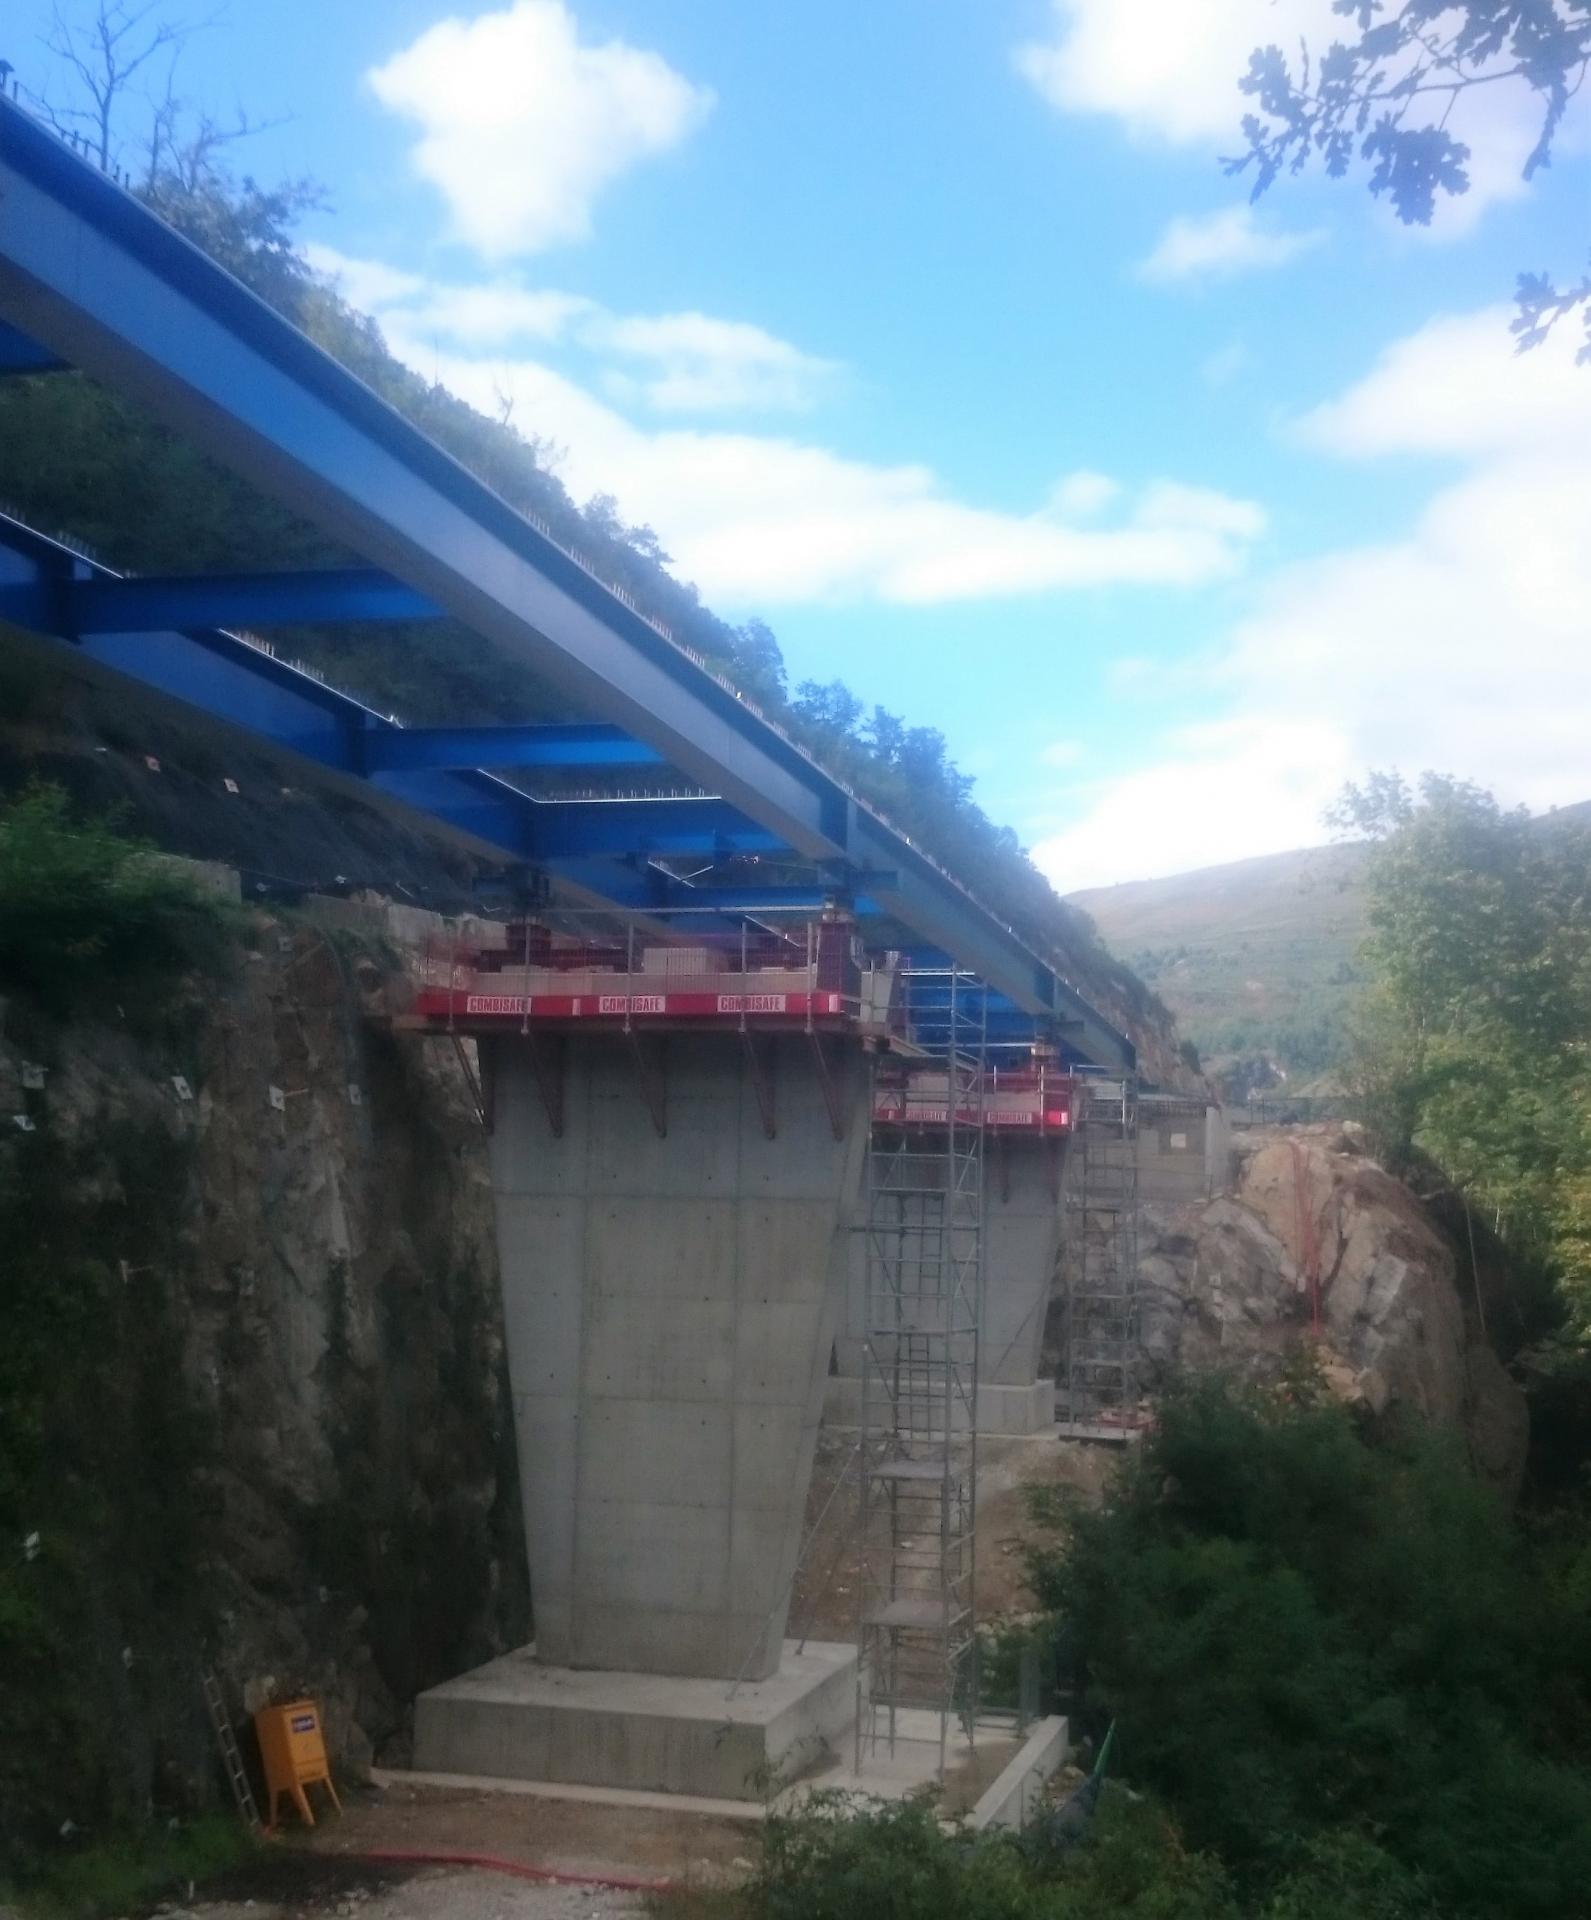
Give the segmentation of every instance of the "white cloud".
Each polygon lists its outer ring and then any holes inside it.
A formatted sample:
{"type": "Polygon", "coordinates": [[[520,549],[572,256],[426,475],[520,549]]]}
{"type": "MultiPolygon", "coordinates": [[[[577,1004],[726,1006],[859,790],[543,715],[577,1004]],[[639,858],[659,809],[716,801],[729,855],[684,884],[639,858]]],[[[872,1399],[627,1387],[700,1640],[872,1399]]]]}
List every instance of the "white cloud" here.
{"type": "Polygon", "coordinates": [[[379,261],[350,257],[327,245],[311,241],[302,248],[305,259],[314,271],[336,281],[345,298],[357,309],[373,313],[388,305],[416,299],[426,292],[427,283],[422,276],[393,268],[379,261]]]}
{"type": "Polygon", "coordinates": [[[1340,455],[1429,454],[1459,457],[1535,451],[1584,452],[1591,446],[1591,377],[1574,367],[1564,339],[1554,339],[1525,355],[1510,354],[1508,309],[1494,307],[1462,315],[1440,317],[1385,350],[1370,373],[1344,395],[1304,414],[1296,429],[1306,443],[1340,455]]]}
{"type": "Polygon", "coordinates": [[[1080,470],[1064,477],[1051,492],[1050,503],[1057,512],[1064,516],[1087,517],[1101,511],[1120,496],[1121,484],[1108,475],[1090,470],[1080,470]]]}
{"type": "MultiPolygon", "coordinates": [[[[1015,66],[1044,99],[1060,111],[1109,114],[1145,141],[1199,145],[1223,155],[1241,151],[1240,118],[1254,103],[1237,86],[1255,48],[1279,43],[1293,61],[1301,38],[1317,58],[1331,43],[1352,38],[1354,24],[1336,12],[1328,0],[1208,0],[1051,0],[1053,19],[1048,37],[1015,49],[1015,66]]],[[[1434,229],[1443,236],[1467,230],[1488,205],[1526,192],[1521,169],[1539,130],[1540,108],[1518,87],[1480,86],[1454,103],[1447,129],[1471,147],[1471,190],[1463,197],[1439,200],[1434,229]]],[[[1570,124],[1560,142],[1581,137],[1570,124]]]]}
{"type": "Polygon", "coordinates": [[[1541,808],[1591,797],[1585,742],[1591,719],[1591,545],[1584,532],[1591,487],[1591,379],[1573,364],[1574,340],[1551,341],[1533,355],[1514,357],[1500,314],[1491,311],[1439,320],[1393,346],[1357,385],[1307,418],[1314,443],[1346,458],[1436,452],[1464,461],[1466,471],[1436,493],[1406,536],[1287,566],[1257,584],[1248,613],[1201,667],[1202,694],[1225,709],[1215,722],[1170,733],[1152,763],[1089,788],[1079,817],[1043,838],[1034,855],[1059,886],[1069,889],[1273,851],[1322,839],[1321,811],[1345,780],[1377,767],[1446,770],[1490,784],[1505,800],[1541,808]]]}
{"type": "Polygon", "coordinates": [[[806,353],[755,325],[688,312],[656,316],[611,316],[588,331],[588,343],[610,355],[652,365],[652,373],[626,378],[617,391],[627,396],[634,393],[659,412],[698,413],[754,408],[800,410],[814,404],[840,371],[836,364],[806,353]]]}
{"type": "Polygon", "coordinates": [[[1304,231],[1267,231],[1260,227],[1250,204],[1240,204],[1201,216],[1181,216],[1171,219],[1148,257],[1140,264],[1139,277],[1152,284],[1168,284],[1204,277],[1229,276],[1284,264],[1321,243],[1326,237],[1323,229],[1304,231]]]}
{"type": "MultiPolygon", "coordinates": [[[[1265,526],[1264,513],[1251,502],[1161,479],[1131,494],[1110,476],[1083,471],[1064,477],[1031,514],[1000,512],[958,500],[921,464],[871,464],[789,437],[680,428],[648,429],[523,346],[513,326],[519,310],[502,285],[492,301],[465,298],[487,290],[416,285],[413,276],[392,275],[392,297],[372,305],[393,352],[416,370],[493,415],[509,402],[517,428],[561,449],[560,474],[576,499],[612,493],[625,520],[652,526],[684,576],[726,608],[841,600],[929,604],[1119,584],[1188,587],[1236,573],[1265,526]],[[503,319],[502,352],[482,350],[499,339],[484,322],[503,319]]],[[[790,400],[792,387],[828,378],[835,369],[753,327],[695,315],[617,317],[592,302],[520,289],[522,299],[569,302],[558,323],[567,339],[606,359],[600,380],[661,407],[688,403],[700,411],[733,399],[790,400]],[[613,361],[626,355],[645,370],[633,377],[613,361]]],[[[315,263],[348,283],[380,291],[383,270],[320,248],[315,263]]]]}
{"type": "Polygon", "coordinates": [[[725,608],[868,599],[921,605],[1110,584],[1189,586],[1237,572],[1264,519],[1257,506],[1196,490],[1152,485],[1107,525],[1075,526],[1049,506],[1029,515],[1004,514],[958,500],[922,465],[879,466],[790,438],[678,429],[648,431],[540,361],[439,352],[432,341],[407,333],[401,314],[382,316],[394,352],[485,411],[511,399],[516,426],[564,449],[560,473],[576,498],[611,492],[626,520],[653,526],[684,576],[725,608]]]}
{"type": "Polygon", "coordinates": [[[495,351],[506,356],[558,344],[574,347],[599,362],[601,383],[613,397],[669,413],[800,410],[812,406],[839,378],[838,364],[804,352],[756,325],[689,312],[657,315],[619,315],[584,296],[505,279],[469,284],[437,283],[314,243],[305,250],[313,268],[335,281],[350,303],[378,316],[409,338],[472,353],[495,351]]]}
{"type": "Polygon", "coordinates": [[[1213,525],[1208,502],[1191,503],[1185,520],[1158,515],[1148,524],[1130,512],[1114,526],[1078,528],[1045,511],[1022,517],[979,508],[948,496],[931,470],[919,465],[880,466],[787,438],[677,430],[648,432],[538,363],[453,360],[440,368],[443,382],[484,408],[498,391],[516,398],[515,422],[567,449],[562,476],[578,498],[596,490],[614,493],[626,518],[654,526],[684,577],[695,580],[709,599],[731,606],[870,599],[924,605],[1115,583],[1188,585],[1229,574],[1241,565],[1245,542],[1260,525],[1259,511],[1236,502],[1231,526],[1213,525]]]}
{"type": "Polygon", "coordinates": [[[1347,775],[1340,739],[1331,725],[1296,721],[1240,718],[1175,732],[1159,761],[1093,786],[1086,811],[1076,823],[1045,838],[1033,850],[1038,865],[1064,892],[1168,874],[1318,842],[1322,838],[1321,813],[1347,775]]]}
{"type": "Polygon", "coordinates": [[[593,202],[604,187],[640,161],[670,150],[701,124],[713,104],[713,94],[676,73],[661,56],[615,39],[585,46],[565,0],[516,0],[516,4],[469,19],[445,18],[367,76],[381,103],[419,124],[415,169],[443,193],[459,236],[490,257],[529,252],[586,236],[593,202]]]}
{"type": "Polygon", "coordinates": [[[1331,0],[1289,0],[1285,24],[1271,0],[1064,0],[1051,0],[1054,18],[1050,38],[1017,48],[1016,67],[1049,103],[1061,111],[1106,113],[1122,119],[1136,135],[1169,142],[1237,143],[1239,122],[1247,102],[1237,86],[1254,48],[1283,39],[1294,48],[1301,34],[1313,43],[1343,38],[1346,24],[1333,13],[1331,0]]]}

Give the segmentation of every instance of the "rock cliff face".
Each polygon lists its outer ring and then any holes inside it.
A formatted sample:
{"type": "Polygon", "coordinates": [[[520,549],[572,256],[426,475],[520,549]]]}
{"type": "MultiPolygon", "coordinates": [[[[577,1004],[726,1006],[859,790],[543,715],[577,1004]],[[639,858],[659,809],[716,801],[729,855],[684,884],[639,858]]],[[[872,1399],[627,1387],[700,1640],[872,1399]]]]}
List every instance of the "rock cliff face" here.
{"type": "Polygon", "coordinates": [[[1139,1286],[1148,1391],[1172,1368],[1228,1367],[1258,1379],[1273,1374],[1302,1339],[1311,1338],[1318,1296],[1319,1344],[1326,1379],[1336,1393],[1378,1415],[1400,1406],[1462,1433],[1475,1466],[1509,1495],[1518,1490],[1529,1438],[1525,1399],[1482,1336],[1467,1307],[1470,1279],[1449,1243],[1408,1188],[1366,1157],[1352,1131],[1339,1127],[1256,1134],[1237,1148],[1230,1190],[1203,1203],[1175,1210],[1147,1209],[1139,1286]]]}
{"type": "Polygon", "coordinates": [[[378,940],[294,916],[256,914],[233,978],[173,1006],[151,1029],[117,1007],[113,957],[96,1014],[60,1022],[0,1002],[0,1230],[7,1327],[42,1353],[40,1471],[0,1486],[31,1506],[18,1522],[38,1534],[24,1584],[44,1740],[60,1743],[61,1795],[82,1775],[82,1805],[94,1797],[88,1762],[121,1771],[100,1804],[130,1812],[179,1801],[212,1766],[197,1684],[201,1661],[215,1664],[234,1712],[304,1689],[324,1700],[329,1738],[343,1768],[399,1750],[413,1692],[528,1636],[528,1602],[484,1146],[463,1061],[439,1043],[394,1037],[365,1016],[382,1005],[395,965],[378,940]],[[52,1698],[47,1683],[52,1645],[89,1639],[52,1698]]]}

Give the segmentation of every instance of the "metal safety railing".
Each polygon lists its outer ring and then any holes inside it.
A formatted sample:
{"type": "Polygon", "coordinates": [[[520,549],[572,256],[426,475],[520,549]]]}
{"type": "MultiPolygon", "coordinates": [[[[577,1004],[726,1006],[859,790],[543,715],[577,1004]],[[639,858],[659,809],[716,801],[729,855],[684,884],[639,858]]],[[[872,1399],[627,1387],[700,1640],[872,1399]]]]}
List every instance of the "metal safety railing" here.
{"type": "Polygon", "coordinates": [[[557,911],[501,922],[478,921],[429,939],[418,957],[417,982],[422,1012],[448,1020],[491,1015],[642,1013],[716,1014],[809,1012],[813,996],[824,996],[822,1012],[859,1012],[872,984],[854,924],[842,914],[776,916],[770,913],[726,927],[720,910],[634,913],[557,911]]]}

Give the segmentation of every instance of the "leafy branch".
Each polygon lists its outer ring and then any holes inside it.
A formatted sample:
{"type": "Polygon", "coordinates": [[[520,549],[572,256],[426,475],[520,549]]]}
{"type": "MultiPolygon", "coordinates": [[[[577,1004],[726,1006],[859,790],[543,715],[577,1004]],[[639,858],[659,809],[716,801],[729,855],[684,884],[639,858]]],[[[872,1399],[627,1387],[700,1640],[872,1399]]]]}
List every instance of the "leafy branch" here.
{"type": "MultiPolygon", "coordinates": [[[[1522,170],[1526,181],[1547,165],[1565,113],[1591,69],[1591,0],[1394,0],[1333,0],[1333,10],[1358,28],[1356,41],[1334,41],[1318,59],[1302,41],[1296,64],[1275,44],[1255,49],[1239,86],[1258,108],[1241,120],[1247,151],[1223,162],[1229,176],[1253,171],[1252,200],[1264,193],[1284,171],[1296,175],[1318,160],[1330,178],[1343,178],[1357,160],[1370,165],[1369,190],[1389,198],[1400,221],[1428,226],[1439,194],[1456,197],[1470,190],[1470,148],[1449,130],[1448,121],[1459,98],[1478,89],[1512,85],[1538,97],[1541,116],[1537,137],[1522,170]]],[[[1513,332],[1520,352],[1538,346],[1560,318],[1585,307],[1588,340],[1578,359],[1591,363],[1591,276],[1561,288],[1545,273],[1520,274],[1513,332]]]]}

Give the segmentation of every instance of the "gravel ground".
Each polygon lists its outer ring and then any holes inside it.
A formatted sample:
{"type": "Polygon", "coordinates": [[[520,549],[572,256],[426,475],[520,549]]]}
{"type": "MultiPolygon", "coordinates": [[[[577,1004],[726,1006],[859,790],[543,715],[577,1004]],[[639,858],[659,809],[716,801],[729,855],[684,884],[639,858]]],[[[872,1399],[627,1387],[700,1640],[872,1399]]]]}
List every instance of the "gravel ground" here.
{"type": "Polygon", "coordinates": [[[333,1920],[600,1920],[601,1916],[640,1915],[645,1909],[640,1895],[607,1889],[537,1884],[486,1870],[428,1870],[403,1883],[323,1904],[298,1898],[206,1903],[171,1910],[162,1920],[300,1920],[307,1914],[331,1915],[333,1920]]]}

